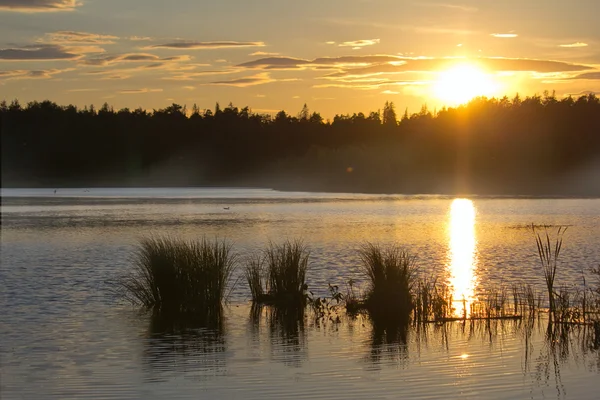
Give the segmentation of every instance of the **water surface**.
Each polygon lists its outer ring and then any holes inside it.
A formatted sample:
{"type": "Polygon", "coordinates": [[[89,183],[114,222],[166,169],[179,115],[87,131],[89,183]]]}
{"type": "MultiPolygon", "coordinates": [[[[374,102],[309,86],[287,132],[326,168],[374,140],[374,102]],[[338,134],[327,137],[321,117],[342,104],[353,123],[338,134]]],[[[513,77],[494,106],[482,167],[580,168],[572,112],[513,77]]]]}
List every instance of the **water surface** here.
{"type": "Polygon", "coordinates": [[[2,398],[198,398],[341,398],[595,398],[600,360],[597,352],[574,341],[566,355],[548,347],[543,322],[527,335],[514,323],[491,329],[450,324],[446,328],[432,327],[426,336],[410,329],[403,337],[381,338],[368,320],[353,321],[343,317],[341,324],[316,324],[309,318],[301,329],[291,330],[272,322],[266,309],[257,322],[250,320],[249,291],[242,281],[234,289],[223,329],[216,330],[197,328],[182,332],[156,322],[115,299],[106,283],[129,270],[131,255],[140,237],[153,233],[164,233],[192,239],[205,235],[229,238],[242,256],[262,248],[268,241],[302,237],[312,251],[308,286],[318,294],[325,295],[328,282],[342,285],[352,278],[362,283],[356,250],[366,240],[384,243],[398,242],[416,254],[423,275],[444,276],[467,297],[476,296],[493,286],[524,281],[542,287],[535,243],[528,224],[568,225],[558,280],[567,285],[582,285],[582,272],[600,262],[600,199],[538,199],[474,198],[457,201],[451,197],[289,193],[249,189],[92,189],[85,189],[6,189],[2,189],[1,298],[2,398]]]}

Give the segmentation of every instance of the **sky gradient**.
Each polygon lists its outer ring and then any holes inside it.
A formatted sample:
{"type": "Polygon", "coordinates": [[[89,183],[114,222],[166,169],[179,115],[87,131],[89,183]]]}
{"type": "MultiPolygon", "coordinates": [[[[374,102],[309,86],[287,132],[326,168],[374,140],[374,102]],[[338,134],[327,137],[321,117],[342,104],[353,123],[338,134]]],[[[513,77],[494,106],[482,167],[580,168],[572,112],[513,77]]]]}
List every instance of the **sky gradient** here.
{"type": "Polygon", "coordinates": [[[367,112],[381,108],[385,101],[393,101],[401,111],[417,112],[424,103],[432,109],[454,104],[475,95],[504,96],[540,94],[555,90],[558,97],[600,92],[600,33],[597,0],[494,1],[490,0],[436,1],[362,0],[306,0],[302,2],[275,0],[220,0],[209,2],[190,0],[165,1],[153,0],[0,0],[0,99],[27,101],[50,99],[61,104],[100,105],[107,102],[117,108],[163,108],[174,102],[211,109],[217,101],[223,105],[250,106],[254,112],[274,113],[282,108],[295,115],[305,103],[328,119],[337,113],[367,112]],[[464,91],[461,97],[447,94],[464,91]]]}

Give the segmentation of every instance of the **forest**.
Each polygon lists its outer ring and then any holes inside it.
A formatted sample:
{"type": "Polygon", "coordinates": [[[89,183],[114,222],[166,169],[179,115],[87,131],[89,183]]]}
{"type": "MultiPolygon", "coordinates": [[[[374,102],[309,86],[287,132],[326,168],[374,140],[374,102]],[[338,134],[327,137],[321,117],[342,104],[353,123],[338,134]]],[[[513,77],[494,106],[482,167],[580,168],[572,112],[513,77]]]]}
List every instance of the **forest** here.
{"type": "Polygon", "coordinates": [[[419,113],[400,112],[392,102],[386,102],[381,111],[339,115],[328,121],[305,106],[297,115],[281,111],[274,116],[255,113],[248,107],[239,108],[231,104],[204,110],[173,104],[163,109],[149,111],[141,108],[116,110],[106,103],[101,108],[62,106],[50,101],[32,102],[22,106],[17,100],[0,102],[2,187],[132,187],[235,186],[272,188],[281,190],[376,193],[583,196],[600,196],[600,99],[593,94],[561,98],[549,93],[540,96],[505,98],[475,98],[465,105],[433,111],[423,106],[419,113]]]}

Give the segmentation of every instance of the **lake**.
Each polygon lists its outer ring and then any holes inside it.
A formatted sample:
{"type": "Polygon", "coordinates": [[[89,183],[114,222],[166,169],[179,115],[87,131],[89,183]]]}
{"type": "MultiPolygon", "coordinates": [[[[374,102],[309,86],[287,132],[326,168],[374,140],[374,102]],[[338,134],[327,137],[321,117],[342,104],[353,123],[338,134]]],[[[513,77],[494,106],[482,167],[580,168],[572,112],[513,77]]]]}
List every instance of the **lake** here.
{"type": "Polygon", "coordinates": [[[243,398],[420,398],[596,398],[600,387],[600,353],[577,338],[586,336],[585,329],[574,329],[568,341],[557,348],[545,339],[546,326],[543,320],[529,326],[523,322],[496,321],[492,324],[456,322],[419,330],[410,327],[398,337],[382,336],[367,318],[342,316],[340,323],[307,321],[293,328],[272,317],[268,308],[252,318],[249,303],[250,293],[238,267],[224,324],[218,330],[198,327],[177,331],[122,302],[111,293],[111,283],[130,269],[133,252],[140,238],[157,233],[185,238],[216,237],[228,239],[242,258],[271,242],[301,238],[311,251],[308,286],[316,295],[326,295],[328,283],[344,286],[350,278],[362,285],[357,249],[367,241],[400,244],[416,255],[421,275],[441,277],[453,285],[458,297],[474,298],[497,286],[525,282],[544,289],[531,223],[549,225],[551,235],[557,225],[567,225],[557,283],[581,288],[583,273],[600,263],[600,199],[462,198],[419,196],[295,193],[255,189],[78,189],[2,189],[1,288],[2,311],[0,392],[3,399],[61,398],[243,398]]]}

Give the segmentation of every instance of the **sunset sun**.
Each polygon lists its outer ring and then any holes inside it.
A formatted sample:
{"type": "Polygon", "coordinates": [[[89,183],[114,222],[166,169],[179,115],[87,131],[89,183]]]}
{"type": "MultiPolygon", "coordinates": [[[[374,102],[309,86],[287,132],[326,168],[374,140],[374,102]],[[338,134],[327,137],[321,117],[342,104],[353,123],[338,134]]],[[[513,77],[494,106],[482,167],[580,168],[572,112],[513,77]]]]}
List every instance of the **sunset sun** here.
{"type": "Polygon", "coordinates": [[[455,105],[467,102],[475,97],[482,96],[490,97],[495,95],[499,88],[498,84],[490,74],[488,74],[476,66],[469,64],[460,64],[438,73],[436,80],[433,85],[433,91],[436,98],[449,105],[455,105]]]}

